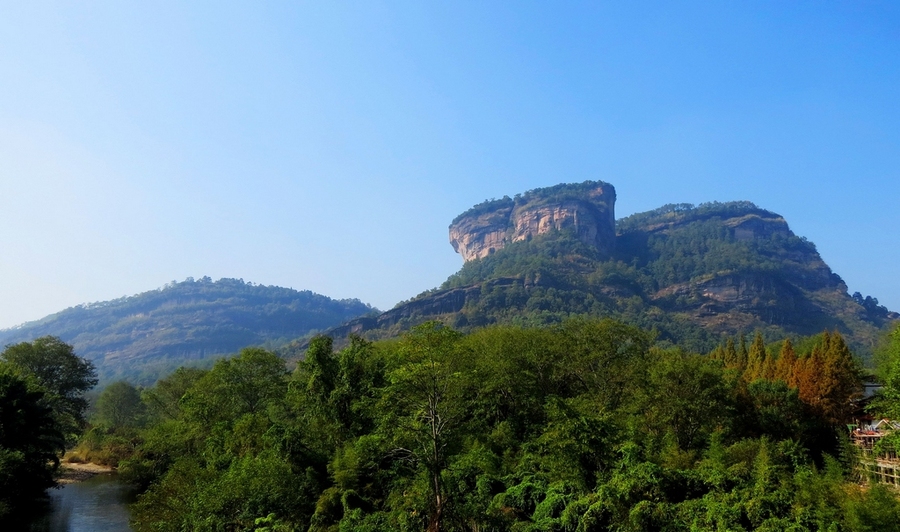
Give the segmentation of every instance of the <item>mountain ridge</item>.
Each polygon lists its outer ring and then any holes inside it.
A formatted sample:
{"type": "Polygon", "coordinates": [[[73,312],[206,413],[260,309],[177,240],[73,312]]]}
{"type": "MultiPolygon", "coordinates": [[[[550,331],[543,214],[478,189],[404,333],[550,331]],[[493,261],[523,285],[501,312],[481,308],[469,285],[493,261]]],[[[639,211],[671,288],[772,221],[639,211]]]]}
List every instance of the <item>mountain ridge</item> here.
{"type": "Polygon", "coordinates": [[[103,381],[123,377],[146,383],[182,364],[195,364],[236,352],[245,347],[257,345],[280,346],[296,338],[327,329],[351,318],[377,310],[355,299],[335,300],[309,291],[247,283],[240,279],[221,279],[217,281],[204,277],[196,281],[191,277],[180,283],[174,281],[158,289],[107,301],[78,305],[25,324],[0,331],[0,345],[29,341],[44,335],[56,336],[75,347],[76,353],[94,362],[103,381]]]}
{"type": "MultiPolygon", "coordinates": [[[[792,232],[785,217],[746,201],[672,204],[612,221],[616,242],[593,247],[574,224],[560,224],[513,239],[513,213],[524,204],[562,210],[574,200],[571,194],[603,188],[607,210],[614,213],[615,191],[611,184],[590,182],[536,189],[514,197],[484,202],[456,217],[450,227],[451,244],[466,237],[459,232],[469,218],[485,222],[471,225],[475,241],[488,233],[481,229],[494,223],[494,237],[485,239],[478,250],[494,250],[467,256],[454,244],[465,265],[439,287],[423,293],[379,316],[355,319],[327,333],[338,341],[350,333],[376,338],[391,336],[424,321],[435,319],[463,330],[494,324],[547,325],[575,316],[612,317],[658,331],[660,340],[702,352],[712,348],[726,337],[760,330],[767,338],[816,334],[825,329],[840,330],[857,350],[868,357],[884,330],[900,316],[877,304],[877,300],[849,294],[845,282],[824,262],[812,242],[792,232]],[[495,238],[507,219],[504,240],[495,238]]],[[[574,212],[551,219],[575,219],[574,212]]]]}
{"type": "Polygon", "coordinates": [[[438,286],[381,313],[355,299],[335,300],[307,291],[246,283],[240,279],[190,279],[132,296],[75,306],[35,321],[0,331],[0,346],[51,334],[73,344],[79,354],[96,362],[104,379],[126,376],[143,383],[184,363],[198,364],[252,345],[303,350],[304,339],[321,330],[340,342],[352,333],[375,339],[393,336],[432,318],[464,331],[494,324],[540,326],[557,323],[571,317],[611,317],[656,331],[661,342],[705,352],[726,337],[759,330],[768,338],[815,334],[825,329],[840,330],[857,351],[869,355],[884,330],[900,317],[869,297],[848,293],[846,284],[823,260],[812,242],[793,233],[784,217],[745,201],[669,205],[614,220],[615,188],[607,183],[591,181],[532,190],[514,197],[483,202],[456,217],[450,227],[451,245],[465,227],[482,236],[486,219],[496,235],[471,248],[480,250],[469,255],[456,244],[464,260],[463,267],[438,286]]]}

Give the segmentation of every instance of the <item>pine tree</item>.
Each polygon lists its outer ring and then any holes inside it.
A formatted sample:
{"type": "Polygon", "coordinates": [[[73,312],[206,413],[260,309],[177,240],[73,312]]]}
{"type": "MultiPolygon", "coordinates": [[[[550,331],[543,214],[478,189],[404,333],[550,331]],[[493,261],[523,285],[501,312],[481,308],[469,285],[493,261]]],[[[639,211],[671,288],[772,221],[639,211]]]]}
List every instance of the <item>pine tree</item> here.
{"type": "Polygon", "coordinates": [[[824,417],[833,423],[840,423],[846,420],[850,413],[852,400],[859,394],[861,387],[861,381],[860,370],[841,334],[836,331],[830,335],[826,334],[827,341],[823,342],[822,361],[822,374],[820,379],[821,409],[824,417]]]}
{"type": "Polygon", "coordinates": [[[735,347],[735,343],[733,338],[727,338],[726,345],[724,351],[724,359],[726,368],[734,368],[739,366],[739,358],[735,347]]]}
{"type": "Polygon", "coordinates": [[[710,359],[725,362],[725,350],[721,344],[712,351],[708,355],[710,359]]]}
{"type": "Polygon", "coordinates": [[[797,360],[791,340],[788,338],[783,341],[777,362],[775,363],[773,380],[780,380],[786,383],[790,387],[795,388],[799,387],[795,375],[795,367],[797,360]]]}
{"type": "Polygon", "coordinates": [[[823,363],[821,349],[821,345],[817,344],[813,349],[809,356],[799,360],[795,367],[795,376],[800,399],[818,413],[821,413],[821,403],[823,395],[821,387],[821,377],[823,373],[823,363]]]}
{"type": "Polygon", "coordinates": [[[822,332],[821,352],[823,355],[828,352],[831,347],[831,342],[832,338],[831,333],[827,330],[822,332]]]}
{"type": "Polygon", "coordinates": [[[775,380],[775,367],[776,361],[774,357],[769,354],[768,349],[765,353],[765,360],[763,366],[763,371],[762,378],[766,380],[773,381],[775,380]]]}
{"type": "Polygon", "coordinates": [[[747,366],[744,375],[745,381],[749,382],[764,377],[766,358],[766,351],[764,342],[761,334],[758,331],[748,352],[747,361],[747,366]]]}
{"type": "Polygon", "coordinates": [[[741,334],[740,339],[740,347],[737,353],[737,366],[743,374],[746,369],[749,355],[746,343],[746,338],[744,334],[741,334]]]}

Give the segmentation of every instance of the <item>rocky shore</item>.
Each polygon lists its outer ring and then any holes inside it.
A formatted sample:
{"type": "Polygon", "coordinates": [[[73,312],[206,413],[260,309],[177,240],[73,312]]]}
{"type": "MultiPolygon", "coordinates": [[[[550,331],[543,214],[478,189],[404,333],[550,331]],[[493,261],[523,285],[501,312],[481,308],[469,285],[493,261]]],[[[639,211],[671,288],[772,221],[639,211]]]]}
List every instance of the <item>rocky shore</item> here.
{"type": "Polygon", "coordinates": [[[114,467],[107,466],[90,463],[74,463],[62,462],[60,465],[61,475],[57,482],[61,485],[84,481],[98,474],[108,474],[116,471],[114,467]]]}

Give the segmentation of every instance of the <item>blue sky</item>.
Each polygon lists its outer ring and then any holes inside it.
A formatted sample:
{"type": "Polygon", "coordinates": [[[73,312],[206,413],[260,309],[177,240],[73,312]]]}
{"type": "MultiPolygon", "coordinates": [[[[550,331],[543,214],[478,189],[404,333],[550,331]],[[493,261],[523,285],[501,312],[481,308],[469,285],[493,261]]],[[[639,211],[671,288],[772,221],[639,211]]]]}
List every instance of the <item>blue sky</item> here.
{"type": "Polygon", "coordinates": [[[73,3],[9,2],[0,11],[0,328],[36,319],[69,306],[134,294],[191,276],[229,277],[314,291],[336,298],[355,297],[384,309],[439,284],[462,264],[448,243],[447,227],[454,216],[482,200],[558,183],[600,179],[616,185],[618,217],[672,203],[747,200],[784,215],[795,232],[810,239],[849,287],[900,311],[900,208],[900,4],[885,2],[583,2],[311,2],[73,3]]]}

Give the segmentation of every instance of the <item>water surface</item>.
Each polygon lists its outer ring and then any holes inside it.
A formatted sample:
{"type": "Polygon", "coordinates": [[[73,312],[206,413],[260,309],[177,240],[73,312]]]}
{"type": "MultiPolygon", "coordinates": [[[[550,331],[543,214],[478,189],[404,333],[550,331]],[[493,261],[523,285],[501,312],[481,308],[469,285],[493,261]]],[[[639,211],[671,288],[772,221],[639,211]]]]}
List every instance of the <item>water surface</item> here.
{"type": "Polygon", "coordinates": [[[50,501],[50,511],[31,526],[31,532],[130,532],[127,504],[133,501],[133,494],[131,489],[117,480],[115,474],[101,474],[84,481],[65,485],[58,489],[49,489],[50,501]]]}

